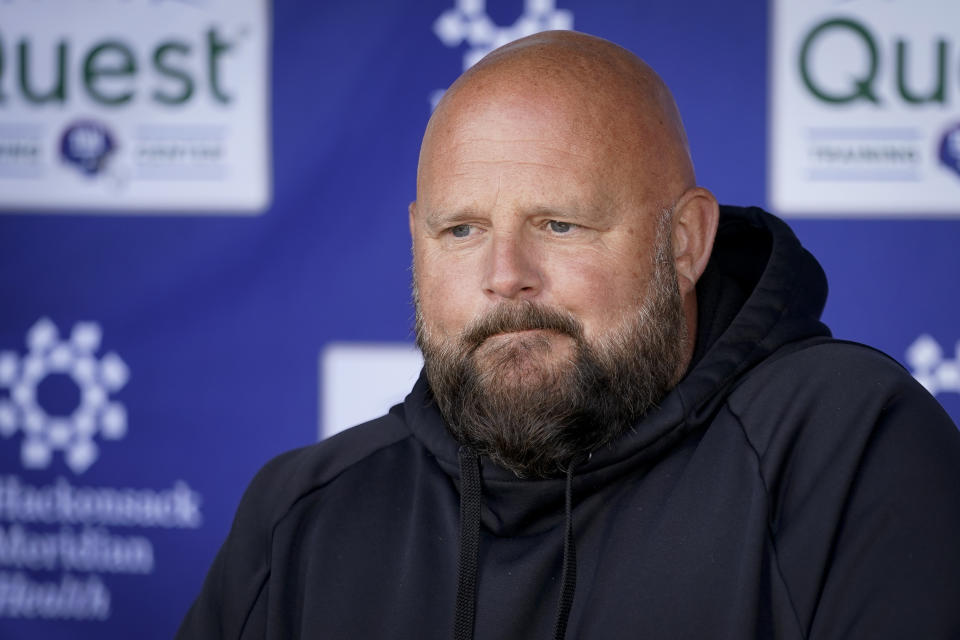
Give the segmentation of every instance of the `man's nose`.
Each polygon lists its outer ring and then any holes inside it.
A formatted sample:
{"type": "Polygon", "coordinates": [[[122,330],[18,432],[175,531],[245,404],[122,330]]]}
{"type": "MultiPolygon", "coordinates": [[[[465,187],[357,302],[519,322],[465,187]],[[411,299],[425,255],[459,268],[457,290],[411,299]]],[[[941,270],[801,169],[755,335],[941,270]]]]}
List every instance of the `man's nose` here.
{"type": "Polygon", "coordinates": [[[534,249],[525,242],[521,235],[513,233],[495,236],[489,244],[483,283],[484,291],[489,297],[512,299],[525,299],[535,297],[541,289],[543,280],[534,249]]]}

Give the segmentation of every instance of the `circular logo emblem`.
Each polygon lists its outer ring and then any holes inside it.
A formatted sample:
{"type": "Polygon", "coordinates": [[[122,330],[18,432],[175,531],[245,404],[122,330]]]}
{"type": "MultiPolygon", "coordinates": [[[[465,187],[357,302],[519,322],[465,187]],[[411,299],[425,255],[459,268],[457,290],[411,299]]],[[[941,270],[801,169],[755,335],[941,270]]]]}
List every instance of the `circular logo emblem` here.
{"type": "Polygon", "coordinates": [[[107,159],[115,149],[115,142],[113,136],[106,126],[98,122],[90,120],[72,122],[64,131],[61,138],[60,147],[61,156],[65,161],[79,169],[83,174],[91,177],[100,173],[105,167],[107,159]]]}
{"type": "Polygon", "coordinates": [[[960,177],[960,123],[945,132],[941,141],[939,152],[939,157],[942,164],[956,172],[960,177]]]}

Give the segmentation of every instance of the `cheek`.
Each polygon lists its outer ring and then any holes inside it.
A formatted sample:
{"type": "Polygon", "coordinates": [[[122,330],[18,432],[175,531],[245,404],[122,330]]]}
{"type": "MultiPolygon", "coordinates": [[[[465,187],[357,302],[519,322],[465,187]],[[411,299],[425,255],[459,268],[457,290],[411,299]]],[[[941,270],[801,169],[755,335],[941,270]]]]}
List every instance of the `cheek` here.
{"type": "Polygon", "coordinates": [[[448,335],[456,333],[472,319],[473,313],[469,292],[475,289],[475,284],[470,279],[470,270],[463,269],[461,265],[453,264],[447,260],[432,260],[430,256],[425,256],[415,261],[416,279],[422,317],[425,324],[433,330],[448,335]]]}
{"type": "Polygon", "coordinates": [[[605,259],[591,260],[582,258],[557,269],[551,283],[556,301],[581,320],[587,335],[596,334],[610,327],[618,326],[624,316],[634,313],[644,300],[650,272],[634,260],[628,262],[605,259]]]}

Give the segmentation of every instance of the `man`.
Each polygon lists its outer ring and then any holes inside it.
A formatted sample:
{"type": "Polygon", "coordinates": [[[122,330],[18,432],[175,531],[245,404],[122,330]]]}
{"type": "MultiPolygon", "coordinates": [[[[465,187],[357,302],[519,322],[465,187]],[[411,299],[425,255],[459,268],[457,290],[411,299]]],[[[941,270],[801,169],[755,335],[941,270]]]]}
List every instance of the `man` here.
{"type": "Polygon", "coordinates": [[[415,201],[410,208],[418,339],[426,370],[405,402],[387,415],[322,443],[278,457],[263,469],[246,492],[229,535],[179,633],[180,638],[945,638],[960,633],[960,435],[939,406],[891,359],[866,347],[833,340],[818,318],[827,294],[823,271],[782,222],[756,209],[719,208],[712,194],[697,186],[680,117],[665,85],[641,60],[611,43],[583,34],[552,32],[525,38],[495,51],[460,78],[441,100],[423,138],[415,201]]]}

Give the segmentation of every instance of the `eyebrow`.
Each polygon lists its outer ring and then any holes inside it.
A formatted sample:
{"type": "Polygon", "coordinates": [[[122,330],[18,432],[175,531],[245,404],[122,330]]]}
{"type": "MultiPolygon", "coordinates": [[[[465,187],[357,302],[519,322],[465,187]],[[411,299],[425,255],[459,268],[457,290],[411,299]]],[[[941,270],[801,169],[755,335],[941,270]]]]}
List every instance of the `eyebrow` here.
{"type": "Polygon", "coordinates": [[[451,212],[441,210],[439,211],[435,210],[430,212],[425,215],[424,219],[426,226],[430,229],[436,229],[449,226],[456,226],[457,224],[476,219],[478,215],[475,209],[471,208],[467,208],[451,212]]]}
{"type": "MultiPolygon", "coordinates": [[[[573,204],[561,210],[543,206],[533,207],[520,211],[518,215],[525,217],[541,217],[553,219],[561,219],[576,223],[578,222],[597,221],[607,218],[609,212],[603,209],[591,208],[586,208],[573,204]]],[[[424,221],[427,228],[435,230],[473,221],[487,216],[480,213],[473,206],[453,211],[435,210],[425,214],[424,221]]]]}

